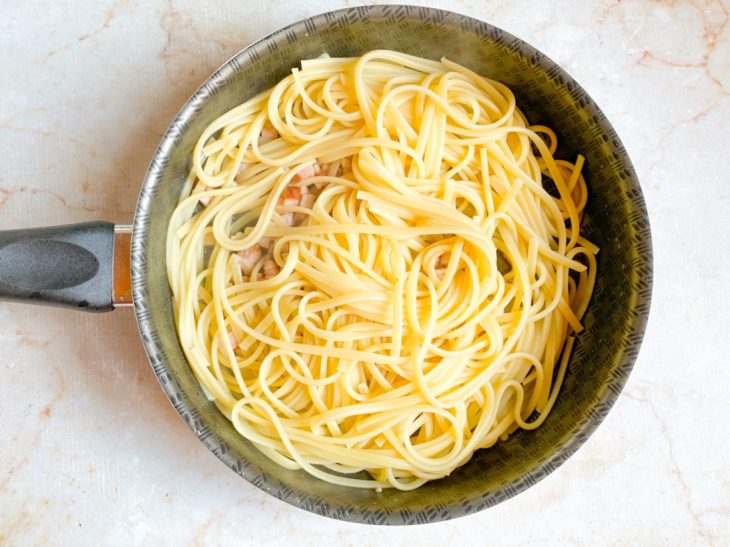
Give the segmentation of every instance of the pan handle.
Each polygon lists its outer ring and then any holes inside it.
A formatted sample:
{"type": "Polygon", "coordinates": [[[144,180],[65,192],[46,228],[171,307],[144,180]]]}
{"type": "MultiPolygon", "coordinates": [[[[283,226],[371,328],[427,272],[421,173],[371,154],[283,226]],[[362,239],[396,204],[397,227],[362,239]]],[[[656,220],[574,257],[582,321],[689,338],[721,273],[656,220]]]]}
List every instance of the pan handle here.
{"type": "Polygon", "coordinates": [[[66,307],[93,312],[110,311],[117,305],[132,304],[129,270],[129,247],[132,227],[114,225],[103,220],[70,225],[6,231],[0,231],[0,299],[66,307]]]}

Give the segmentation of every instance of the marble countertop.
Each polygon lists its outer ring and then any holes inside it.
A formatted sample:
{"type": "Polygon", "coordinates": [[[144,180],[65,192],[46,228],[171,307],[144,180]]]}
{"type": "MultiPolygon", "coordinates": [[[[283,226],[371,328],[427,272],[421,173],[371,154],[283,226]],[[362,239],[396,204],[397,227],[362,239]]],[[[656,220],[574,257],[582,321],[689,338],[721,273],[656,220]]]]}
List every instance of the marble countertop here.
{"type": "MultiPolygon", "coordinates": [[[[410,542],[420,545],[721,545],[730,538],[730,436],[727,432],[730,338],[730,191],[728,163],[730,135],[730,3],[726,1],[516,1],[457,0],[428,2],[488,21],[532,43],[567,69],[600,104],[626,145],[641,180],[652,221],[656,272],[652,313],[642,351],[628,385],[605,422],[574,457],[536,486],[497,507],[449,522],[406,528],[379,528],[332,521],[289,506],[261,492],[231,472],[198,441],[169,404],[144,356],[131,308],[100,316],[0,302],[0,544],[15,545],[362,545],[395,546],[410,542]]],[[[295,20],[357,2],[326,0],[251,2],[154,0],[52,1],[0,2],[0,152],[0,230],[100,219],[130,223],[139,186],[153,151],[171,117],[202,80],[232,54],[259,37],[295,20]]]]}

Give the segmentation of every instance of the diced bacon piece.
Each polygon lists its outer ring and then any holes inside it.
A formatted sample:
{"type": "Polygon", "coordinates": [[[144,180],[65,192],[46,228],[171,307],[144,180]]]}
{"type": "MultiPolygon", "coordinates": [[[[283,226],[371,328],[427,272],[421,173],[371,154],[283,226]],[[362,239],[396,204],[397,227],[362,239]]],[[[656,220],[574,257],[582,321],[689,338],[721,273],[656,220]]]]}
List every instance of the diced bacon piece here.
{"type": "Polygon", "coordinates": [[[238,347],[239,343],[238,339],[232,331],[228,331],[227,334],[228,336],[228,340],[231,346],[234,348],[238,347]]]}
{"type": "Polygon", "coordinates": [[[290,185],[286,187],[279,199],[279,204],[287,206],[294,206],[298,205],[302,193],[299,187],[290,185]]]}
{"type": "Polygon", "coordinates": [[[264,277],[268,279],[273,277],[279,273],[279,268],[277,264],[271,259],[266,259],[263,265],[263,269],[264,277]]]}
{"type": "Polygon", "coordinates": [[[251,247],[242,251],[237,254],[239,258],[238,263],[243,274],[250,275],[253,269],[263,255],[261,247],[257,244],[256,244],[251,247]]]}
{"type": "Polygon", "coordinates": [[[314,164],[310,164],[302,167],[296,174],[294,178],[299,181],[302,181],[315,176],[316,174],[314,164]]]}
{"type": "Polygon", "coordinates": [[[262,248],[267,250],[271,248],[272,247],[274,242],[272,238],[264,236],[259,240],[258,245],[262,248]]]}
{"type": "Polygon", "coordinates": [[[328,185],[328,183],[324,182],[317,182],[319,183],[314,183],[313,185],[317,191],[320,191],[328,185]]]}
{"type": "Polygon", "coordinates": [[[207,207],[210,203],[212,199],[212,197],[207,195],[206,196],[202,196],[199,198],[199,202],[204,206],[202,207],[207,207]]]}
{"type": "Polygon", "coordinates": [[[290,226],[294,226],[294,213],[290,212],[282,214],[281,215],[282,219],[290,226]]]}
{"type": "Polygon", "coordinates": [[[270,126],[265,126],[262,128],[259,140],[259,144],[264,144],[278,138],[279,135],[276,129],[270,126]]]}
{"type": "Polygon", "coordinates": [[[331,167],[330,163],[318,162],[317,165],[317,169],[318,169],[317,173],[325,176],[330,174],[330,171],[331,167]]]}
{"type": "Polygon", "coordinates": [[[284,222],[290,226],[298,226],[302,224],[306,218],[306,214],[300,213],[288,212],[281,214],[281,217],[284,222]]]}
{"type": "Polygon", "coordinates": [[[300,206],[310,209],[312,208],[316,200],[316,196],[311,193],[306,193],[301,196],[299,203],[300,206]]]}

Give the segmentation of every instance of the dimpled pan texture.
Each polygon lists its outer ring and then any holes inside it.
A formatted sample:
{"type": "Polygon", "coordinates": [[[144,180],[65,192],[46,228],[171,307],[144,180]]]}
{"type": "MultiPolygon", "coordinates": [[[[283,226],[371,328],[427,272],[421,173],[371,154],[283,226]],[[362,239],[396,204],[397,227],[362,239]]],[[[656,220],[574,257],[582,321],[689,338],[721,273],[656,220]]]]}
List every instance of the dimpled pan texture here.
{"type": "Polygon", "coordinates": [[[629,159],[612,126],[585,91],[553,61],[526,43],[486,23],[447,11],[403,6],[355,7],[316,16],[278,31],[238,53],[201,86],[172,122],[155,155],[142,187],[135,218],[132,251],[133,294],[138,323],[151,364],[172,404],[201,440],[217,456],[243,478],[277,498],[311,512],[338,519],[375,524],[414,524],[439,521],[473,513],[505,500],[531,486],[562,464],[588,437],[607,414],[626,381],[638,353],[649,311],[652,277],[650,228],[641,190],[629,159]],[[585,175],[589,189],[585,235],[600,247],[596,287],[557,403],[543,426],[532,432],[520,431],[490,449],[478,451],[468,463],[445,478],[410,492],[387,490],[382,493],[330,485],[299,471],[285,470],[266,458],[236,432],[232,425],[203,394],[187,364],[177,338],[165,266],[165,232],[189,168],[191,151],[201,131],[216,117],[280,80],[301,60],[327,52],[332,56],[356,56],[382,47],[434,59],[444,56],[511,87],[531,123],[545,124],[556,130],[561,144],[557,157],[573,160],[579,151],[586,156],[585,175]]]}

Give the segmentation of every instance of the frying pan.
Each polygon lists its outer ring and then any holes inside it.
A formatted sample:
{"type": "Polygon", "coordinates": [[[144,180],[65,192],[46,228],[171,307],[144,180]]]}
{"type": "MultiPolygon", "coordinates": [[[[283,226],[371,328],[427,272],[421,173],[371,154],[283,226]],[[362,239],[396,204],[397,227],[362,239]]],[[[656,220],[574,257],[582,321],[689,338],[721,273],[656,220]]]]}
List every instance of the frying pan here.
{"type": "Polygon", "coordinates": [[[649,222],[638,180],[619,138],[596,104],[568,74],[538,50],[494,26],[462,15],[435,9],[394,5],[351,8],[318,15],[286,27],[249,46],[229,60],[198,89],[173,120],[154,155],[140,191],[133,227],[97,222],[58,227],[0,232],[0,298],[72,307],[87,311],[106,311],[120,305],[133,305],[142,341],[154,371],[170,402],[203,443],[238,475],[276,497],[311,512],[343,520],[380,524],[410,524],[438,521],[472,513],[505,500],[542,479],[572,455],[601,422],[620,393],[637,356],[649,311],[652,277],[652,258],[649,222]],[[190,166],[191,151],[200,133],[213,119],[284,77],[300,60],[328,53],[333,56],[356,56],[381,47],[430,58],[446,57],[510,86],[528,120],[555,128],[561,144],[556,157],[573,158],[579,152],[586,156],[585,173],[590,193],[584,221],[587,237],[600,247],[596,288],[584,320],[585,330],[579,334],[558,401],[544,425],[534,432],[517,431],[507,441],[481,451],[451,475],[410,492],[387,490],[381,493],[335,486],[318,480],[301,471],[285,470],[269,460],[236,432],[230,423],[203,394],[185,359],[177,337],[165,263],[165,232],[190,166]]]}

